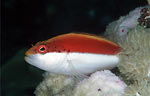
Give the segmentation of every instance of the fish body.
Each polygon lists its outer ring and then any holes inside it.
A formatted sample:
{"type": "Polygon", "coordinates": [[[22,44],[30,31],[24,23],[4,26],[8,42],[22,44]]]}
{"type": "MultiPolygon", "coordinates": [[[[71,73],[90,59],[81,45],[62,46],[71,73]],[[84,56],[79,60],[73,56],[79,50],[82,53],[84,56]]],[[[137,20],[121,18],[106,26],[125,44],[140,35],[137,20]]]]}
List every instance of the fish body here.
{"type": "Polygon", "coordinates": [[[121,48],[116,44],[110,41],[100,37],[85,34],[69,33],[67,34],[65,34],[54,37],[45,41],[39,42],[34,46],[27,51],[26,54],[25,60],[29,63],[37,67],[46,71],[51,72],[62,74],[72,75],[81,74],[89,74],[94,72],[98,70],[109,69],[110,69],[116,66],[119,61],[119,59],[116,55],[121,51],[121,48]]]}

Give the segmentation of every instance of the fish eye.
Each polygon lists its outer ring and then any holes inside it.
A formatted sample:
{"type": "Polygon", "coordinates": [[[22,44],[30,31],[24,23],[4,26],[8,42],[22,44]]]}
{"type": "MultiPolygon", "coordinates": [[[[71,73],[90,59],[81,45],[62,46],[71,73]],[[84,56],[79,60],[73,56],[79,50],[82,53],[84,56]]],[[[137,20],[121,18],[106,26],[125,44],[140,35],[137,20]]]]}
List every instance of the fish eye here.
{"type": "Polygon", "coordinates": [[[47,48],[46,45],[40,45],[38,49],[39,53],[42,53],[43,54],[47,52],[47,48]]]}

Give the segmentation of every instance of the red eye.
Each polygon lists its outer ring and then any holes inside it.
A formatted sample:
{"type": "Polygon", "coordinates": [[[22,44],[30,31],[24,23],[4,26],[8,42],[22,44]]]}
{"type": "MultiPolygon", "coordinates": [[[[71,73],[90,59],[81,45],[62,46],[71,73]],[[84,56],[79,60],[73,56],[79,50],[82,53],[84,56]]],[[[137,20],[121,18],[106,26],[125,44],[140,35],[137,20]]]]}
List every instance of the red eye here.
{"type": "Polygon", "coordinates": [[[47,48],[46,45],[40,45],[38,50],[40,54],[41,53],[46,53],[47,52],[47,48]]]}

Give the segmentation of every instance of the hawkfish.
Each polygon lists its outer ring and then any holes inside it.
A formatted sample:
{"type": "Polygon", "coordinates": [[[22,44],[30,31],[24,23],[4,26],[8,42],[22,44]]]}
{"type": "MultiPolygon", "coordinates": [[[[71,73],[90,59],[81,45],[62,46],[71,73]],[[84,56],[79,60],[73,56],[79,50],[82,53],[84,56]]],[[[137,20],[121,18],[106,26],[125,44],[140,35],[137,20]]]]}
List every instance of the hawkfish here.
{"type": "Polygon", "coordinates": [[[113,42],[101,37],[93,35],[76,33],[68,33],[66,34],[60,35],[49,39],[45,41],[42,41],[37,43],[25,53],[25,61],[32,65],[37,67],[43,70],[54,73],[69,75],[81,75],[79,74],[87,75],[100,70],[111,69],[117,66],[118,61],[119,63],[119,57],[118,59],[117,55],[121,50],[122,49],[120,46],[113,42]]]}

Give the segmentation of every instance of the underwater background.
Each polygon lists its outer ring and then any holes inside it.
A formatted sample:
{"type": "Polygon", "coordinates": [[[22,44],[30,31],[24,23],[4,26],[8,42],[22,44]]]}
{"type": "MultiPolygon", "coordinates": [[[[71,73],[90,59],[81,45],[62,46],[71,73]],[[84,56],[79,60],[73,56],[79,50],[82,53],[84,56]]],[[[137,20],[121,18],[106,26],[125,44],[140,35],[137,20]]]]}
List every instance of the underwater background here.
{"type": "Polygon", "coordinates": [[[28,64],[24,60],[24,54],[26,50],[37,42],[40,41],[46,40],[57,35],[72,32],[83,32],[95,34],[100,35],[104,32],[107,25],[111,22],[115,20],[119,19],[119,17],[125,15],[130,11],[136,8],[136,7],[143,6],[148,4],[146,0],[6,0],[2,2],[2,28],[1,45],[2,43],[1,50],[1,92],[0,90],[2,96],[34,96],[33,92],[38,84],[42,81],[43,77],[42,76],[43,71],[28,64]]]}

